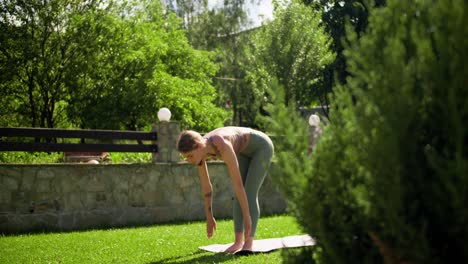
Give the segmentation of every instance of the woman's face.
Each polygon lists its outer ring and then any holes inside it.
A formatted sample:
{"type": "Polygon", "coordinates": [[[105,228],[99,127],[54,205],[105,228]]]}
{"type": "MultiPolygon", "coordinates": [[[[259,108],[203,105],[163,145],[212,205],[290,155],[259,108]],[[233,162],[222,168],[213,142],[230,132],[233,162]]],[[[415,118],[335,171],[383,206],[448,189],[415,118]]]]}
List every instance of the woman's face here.
{"type": "Polygon", "coordinates": [[[193,150],[182,154],[186,159],[187,161],[196,166],[200,166],[204,158],[202,149],[200,145],[199,144],[197,148],[193,150]]]}

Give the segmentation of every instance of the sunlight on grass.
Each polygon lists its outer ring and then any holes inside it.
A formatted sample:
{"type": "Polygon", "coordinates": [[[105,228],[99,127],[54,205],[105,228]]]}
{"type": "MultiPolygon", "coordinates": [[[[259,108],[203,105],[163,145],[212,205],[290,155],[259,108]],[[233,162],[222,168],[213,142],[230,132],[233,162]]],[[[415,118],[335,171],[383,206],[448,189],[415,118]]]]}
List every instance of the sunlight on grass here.
{"type": "Polygon", "coordinates": [[[152,161],[152,154],[150,153],[127,153],[115,152],[111,152],[110,155],[109,161],[105,162],[108,163],[148,163],[152,161]]]}
{"type": "MultiPolygon", "coordinates": [[[[198,250],[199,246],[218,243],[223,244],[232,242],[233,236],[233,225],[232,220],[219,220],[217,231],[212,239],[208,240],[205,233],[205,222],[201,222],[167,225],[161,225],[146,227],[100,230],[80,232],[39,234],[32,234],[0,237],[0,263],[217,263],[221,262],[228,263],[280,263],[282,258],[279,250],[272,253],[241,257],[223,254],[215,254],[198,250]]],[[[286,216],[260,218],[256,239],[261,239],[301,234],[300,228],[292,217],[286,216]]]]}

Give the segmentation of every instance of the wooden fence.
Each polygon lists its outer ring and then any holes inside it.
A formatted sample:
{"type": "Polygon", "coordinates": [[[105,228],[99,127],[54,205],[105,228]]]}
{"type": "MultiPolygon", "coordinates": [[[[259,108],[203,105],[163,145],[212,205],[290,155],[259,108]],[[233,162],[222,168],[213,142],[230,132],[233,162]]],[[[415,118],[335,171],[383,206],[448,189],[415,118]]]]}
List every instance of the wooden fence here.
{"type": "Polygon", "coordinates": [[[157,131],[148,132],[126,131],[102,130],[80,130],[37,128],[12,128],[0,127],[0,151],[15,151],[38,152],[147,152],[158,153],[157,136],[157,131]],[[94,139],[100,141],[110,141],[113,143],[86,143],[85,139],[94,139]],[[65,138],[70,139],[80,139],[78,143],[69,143],[63,142],[65,138]],[[128,142],[120,143],[114,143],[118,140],[126,140],[128,142]],[[136,144],[129,144],[128,141],[137,141],[136,144]],[[143,144],[143,141],[152,141],[148,144],[143,144]],[[58,141],[62,138],[62,142],[58,141]]]}

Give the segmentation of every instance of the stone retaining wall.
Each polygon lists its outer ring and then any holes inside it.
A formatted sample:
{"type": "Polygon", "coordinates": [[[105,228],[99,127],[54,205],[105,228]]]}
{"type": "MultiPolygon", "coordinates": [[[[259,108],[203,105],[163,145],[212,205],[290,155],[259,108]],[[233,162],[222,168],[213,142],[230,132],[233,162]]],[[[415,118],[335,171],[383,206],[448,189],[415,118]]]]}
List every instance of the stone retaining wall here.
{"type": "MultiPolygon", "coordinates": [[[[178,163],[128,164],[66,164],[32,165],[6,164],[0,165],[0,232],[5,234],[45,230],[64,231],[106,227],[113,227],[155,224],[180,220],[184,221],[201,220],[205,217],[197,169],[188,163],[178,163]]],[[[214,196],[213,207],[215,218],[231,217],[233,192],[226,166],[221,162],[210,162],[208,166],[213,186],[214,196]]],[[[259,202],[263,215],[285,213],[286,204],[268,176],[259,194],[259,202]]]]}

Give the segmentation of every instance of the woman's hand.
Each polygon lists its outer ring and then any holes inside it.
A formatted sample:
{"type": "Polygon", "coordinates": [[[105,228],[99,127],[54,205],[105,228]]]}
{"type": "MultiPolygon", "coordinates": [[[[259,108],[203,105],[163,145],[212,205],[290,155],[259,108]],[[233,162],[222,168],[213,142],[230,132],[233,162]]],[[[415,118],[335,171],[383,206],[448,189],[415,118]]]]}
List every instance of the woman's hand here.
{"type": "Polygon", "coordinates": [[[206,225],[207,231],[207,236],[209,240],[213,235],[216,228],[216,220],[212,217],[207,219],[207,227],[206,225]]]}

